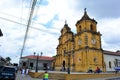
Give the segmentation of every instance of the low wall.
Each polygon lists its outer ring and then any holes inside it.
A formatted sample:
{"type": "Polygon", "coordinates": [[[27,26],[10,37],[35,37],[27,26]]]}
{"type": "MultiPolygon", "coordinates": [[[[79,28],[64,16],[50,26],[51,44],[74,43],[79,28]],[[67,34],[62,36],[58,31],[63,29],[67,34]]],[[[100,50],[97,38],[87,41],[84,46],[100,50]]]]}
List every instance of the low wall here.
{"type": "Polygon", "coordinates": [[[39,76],[43,74],[43,72],[30,72],[28,73],[31,77],[36,78],[40,77],[39,76]]]}
{"type": "Polygon", "coordinates": [[[69,74],[71,75],[67,74],[66,75],[65,79],[66,78],[65,80],[74,80],[87,79],[100,78],[106,78],[113,77],[120,76],[120,74],[116,74],[112,73],[114,74],[69,74]]]}
{"type": "MultiPolygon", "coordinates": [[[[115,77],[120,76],[120,73],[117,74],[113,73],[99,73],[101,74],[95,73],[96,74],[93,73],[89,74],[91,73],[85,74],[80,74],[82,73],[78,74],[70,74],[58,73],[57,74],[55,73],[49,73],[52,74],[57,77],[58,77],[62,78],[61,77],[57,75],[60,74],[58,75],[64,74],[64,79],[62,80],[74,80],[87,79],[91,79],[100,78],[104,78],[115,77]]],[[[44,72],[29,72],[29,75],[34,78],[39,78],[43,76],[44,72]]],[[[54,77],[54,79],[58,79],[56,78],[54,77]]],[[[49,77],[51,77],[50,74],[49,77]]]]}

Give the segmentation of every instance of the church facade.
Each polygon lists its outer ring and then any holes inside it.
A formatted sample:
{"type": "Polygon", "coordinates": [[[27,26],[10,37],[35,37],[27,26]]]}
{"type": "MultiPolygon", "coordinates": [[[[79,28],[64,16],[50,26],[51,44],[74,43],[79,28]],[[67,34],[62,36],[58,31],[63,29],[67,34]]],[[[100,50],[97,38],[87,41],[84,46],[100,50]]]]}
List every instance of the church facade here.
{"type": "Polygon", "coordinates": [[[71,31],[71,29],[65,21],[65,24],[61,30],[61,34],[58,40],[59,40],[59,43],[56,49],[57,49],[57,55],[55,57],[54,68],[57,70],[66,70],[69,66],[71,71],[78,71],[85,72],[90,68],[92,68],[94,71],[98,66],[102,71],[106,71],[104,59],[103,50],[101,46],[101,33],[99,32],[97,32],[97,22],[93,19],[91,19],[88,15],[86,10],[85,9],[84,14],[81,19],[76,22],[76,34],[71,31]]]}

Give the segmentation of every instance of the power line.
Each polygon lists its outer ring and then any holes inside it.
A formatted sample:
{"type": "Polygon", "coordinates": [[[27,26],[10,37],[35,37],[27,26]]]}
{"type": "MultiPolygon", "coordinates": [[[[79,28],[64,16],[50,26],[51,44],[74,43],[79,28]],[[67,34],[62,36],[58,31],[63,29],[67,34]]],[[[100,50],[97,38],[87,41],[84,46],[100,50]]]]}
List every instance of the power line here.
{"type": "MultiPolygon", "coordinates": [[[[19,19],[21,19],[20,17],[19,17],[6,13],[0,11],[0,14],[7,15],[5,16],[13,17],[19,19]]],[[[22,19],[22,21],[23,19],[22,17],[22,19]]],[[[25,19],[24,18],[24,20],[25,20],[25,19]]]]}
{"type": "Polygon", "coordinates": [[[8,21],[15,23],[22,25],[25,25],[26,27],[26,24],[23,24],[19,22],[11,20],[6,18],[0,17],[0,19],[2,19],[8,21]]]}
{"type": "MultiPolygon", "coordinates": [[[[27,25],[16,21],[12,20],[6,18],[0,17],[0,19],[11,22],[21,25],[25,26],[26,28],[27,25]]],[[[38,28],[30,26],[30,28],[44,32],[52,34],[57,34],[59,33],[48,31],[50,30],[45,30],[38,28]]],[[[41,24],[39,23],[33,22],[33,24],[41,24]]]]}

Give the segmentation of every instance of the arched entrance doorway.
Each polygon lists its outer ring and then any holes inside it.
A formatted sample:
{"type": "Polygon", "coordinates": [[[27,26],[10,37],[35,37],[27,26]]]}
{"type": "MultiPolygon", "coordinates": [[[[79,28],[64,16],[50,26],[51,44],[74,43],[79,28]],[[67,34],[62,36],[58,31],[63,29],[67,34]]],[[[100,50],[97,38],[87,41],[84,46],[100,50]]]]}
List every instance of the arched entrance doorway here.
{"type": "Polygon", "coordinates": [[[65,68],[65,60],[63,60],[63,71],[67,70],[65,68]]]}
{"type": "Polygon", "coordinates": [[[31,70],[33,67],[33,63],[31,61],[30,66],[31,70]]]}
{"type": "Polygon", "coordinates": [[[43,63],[43,70],[47,70],[48,68],[48,63],[43,63]]]}

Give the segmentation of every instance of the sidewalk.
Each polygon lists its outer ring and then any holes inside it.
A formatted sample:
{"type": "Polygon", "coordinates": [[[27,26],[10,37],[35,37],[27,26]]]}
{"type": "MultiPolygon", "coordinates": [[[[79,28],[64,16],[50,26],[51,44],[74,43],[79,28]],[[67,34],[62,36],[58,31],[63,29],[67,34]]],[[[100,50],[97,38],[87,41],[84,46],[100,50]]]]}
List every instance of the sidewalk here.
{"type": "Polygon", "coordinates": [[[28,75],[23,75],[19,72],[18,71],[16,78],[16,80],[41,80],[43,79],[33,78],[28,75]]]}
{"type": "MultiPolygon", "coordinates": [[[[23,75],[19,72],[18,71],[16,78],[16,80],[42,80],[44,79],[34,78],[30,77],[29,75],[23,75]]],[[[54,79],[50,79],[48,80],[52,80],[54,79]]]]}

